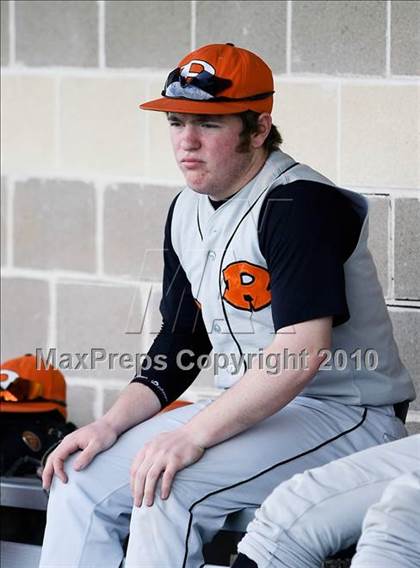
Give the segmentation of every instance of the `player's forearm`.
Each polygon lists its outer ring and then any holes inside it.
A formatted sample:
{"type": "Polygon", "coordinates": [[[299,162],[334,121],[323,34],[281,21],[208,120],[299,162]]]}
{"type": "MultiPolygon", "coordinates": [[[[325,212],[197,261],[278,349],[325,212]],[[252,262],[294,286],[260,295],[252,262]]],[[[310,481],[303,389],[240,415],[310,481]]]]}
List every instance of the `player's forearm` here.
{"type": "Polygon", "coordinates": [[[103,420],[113,428],[118,436],[130,428],[152,417],[160,411],[161,405],[158,398],[150,388],[140,383],[130,383],[122,392],[114,404],[100,420],[103,420]]]}
{"type": "Polygon", "coordinates": [[[198,445],[207,448],[223,441],[247,429],[273,414],[285,406],[302,391],[316,373],[321,361],[315,352],[308,357],[308,369],[286,370],[275,375],[269,374],[264,369],[252,368],[238,382],[184,426],[187,431],[192,434],[198,445]]]}
{"type": "Polygon", "coordinates": [[[330,349],[331,343],[332,316],[327,316],[280,328],[273,341],[263,352],[263,361],[268,362],[273,355],[283,361],[276,374],[271,374],[267,365],[259,366],[259,359],[237,383],[195,417],[185,426],[198,445],[209,447],[225,440],[247,429],[281,409],[300,393],[316,373],[325,356],[319,355],[321,349],[330,349]],[[298,364],[295,369],[289,369],[285,362],[286,354],[297,357],[298,364]]]}

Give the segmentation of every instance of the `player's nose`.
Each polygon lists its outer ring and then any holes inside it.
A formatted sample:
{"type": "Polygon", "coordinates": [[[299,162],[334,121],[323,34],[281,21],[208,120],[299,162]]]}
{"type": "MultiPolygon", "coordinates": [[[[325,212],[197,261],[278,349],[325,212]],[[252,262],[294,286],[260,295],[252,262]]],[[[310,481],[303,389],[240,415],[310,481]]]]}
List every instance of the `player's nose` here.
{"type": "Polygon", "coordinates": [[[198,131],[196,125],[186,124],[182,130],[182,132],[180,144],[182,149],[186,151],[198,149],[201,144],[198,131]]]}

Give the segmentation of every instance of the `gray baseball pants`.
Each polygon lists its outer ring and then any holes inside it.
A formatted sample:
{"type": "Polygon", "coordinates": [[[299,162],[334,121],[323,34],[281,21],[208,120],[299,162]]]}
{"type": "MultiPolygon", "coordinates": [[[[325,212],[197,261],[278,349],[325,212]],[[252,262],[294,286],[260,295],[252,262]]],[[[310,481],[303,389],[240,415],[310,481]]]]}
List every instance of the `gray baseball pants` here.
{"type": "Polygon", "coordinates": [[[274,490],[256,513],[255,518],[248,526],[248,532],[238,546],[238,550],[256,562],[259,568],[313,568],[320,565],[324,559],[356,542],[360,536],[363,522],[363,531],[351,568],[413,568],[420,565],[420,434],[369,449],[295,476],[274,490]],[[417,470],[417,474],[401,475],[417,470]]]}
{"type": "Polygon", "coordinates": [[[98,455],[84,471],[75,472],[72,468],[73,457],[66,462],[66,471],[70,479],[66,485],[55,477],[51,489],[40,568],[118,568],[123,556],[122,543],[130,531],[126,562],[126,568],[197,568],[203,564],[202,545],[209,542],[223,525],[228,514],[249,507],[258,507],[278,484],[298,473],[363,449],[406,435],[404,425],[394,414],[392,407],[364,408],[302,396],[298,397],[285,408],[246,431],[207,450],[199,461],[176,474],[169,499],[162,501],[158,494],[152,507],[134,508],[129,483],[129,471],[132,461],[143,444],[161,432],[176,429],[188,421],[212,400],[204,401],[159,415],[125,432],[110,449],[98,455]]]}
{"type": "MultiPolygon", "coordinates": [[[[362,535],[358,542],[357,551],[352,563],[352,568],[411,568],[420,566],[420,463],[417,471],[399,477],[392,481],[385,490],[379,502],[371,506],[363,522],[362,535]]],[[[420,461],[420,448],[418,442],[416,450],[419,463],[420,461]]]]}

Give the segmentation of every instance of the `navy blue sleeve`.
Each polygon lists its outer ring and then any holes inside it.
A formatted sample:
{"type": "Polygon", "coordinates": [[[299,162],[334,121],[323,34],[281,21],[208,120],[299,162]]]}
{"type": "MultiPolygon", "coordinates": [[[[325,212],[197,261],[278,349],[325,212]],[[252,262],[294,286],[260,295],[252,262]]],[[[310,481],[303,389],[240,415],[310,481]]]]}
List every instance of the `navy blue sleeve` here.
{"type": "Polygon", "coordinates": [[[267,262],[271,281],[272,313],[275,330],[297,323],[326,316],[333,316],[333,326],[337,326],[347,321],[350,316],[346,298],[345,287],[344,264],[357,245],[363,220],[352,206],[352,202],[337,189],[317,182],[300,180],[274,189],[266,198],[261,209],[259,219],[259,243],[260,249],[267,262]]]}
{"type": "Polygon", "coordinates": [[[171,227],[173,211],[178,195],[174,200],[169,210],[165,228],[164,251],[164,270],[160,310],[163,320],[161,329],[148,352],[148,357],[144,361],[142,367],[132,381],[144,384],[153,390],[159,399],[163,408],[175,400],[190,386],[200,372],[197,362],[199,355],[209,354],[212,348],[202,317],[201,310],[192,295],[191,286],[180,263],[171,241],[171,227]],[[182,362],[192,368],[186,370],[181,368],[177,361],[177,355],[184,350],[190,350],[193,354],[184,358],[182,362]],[[148,359],[153,362],[158,361],[164,361],[164,365],[158,363],[150,366],[148,359]]]}

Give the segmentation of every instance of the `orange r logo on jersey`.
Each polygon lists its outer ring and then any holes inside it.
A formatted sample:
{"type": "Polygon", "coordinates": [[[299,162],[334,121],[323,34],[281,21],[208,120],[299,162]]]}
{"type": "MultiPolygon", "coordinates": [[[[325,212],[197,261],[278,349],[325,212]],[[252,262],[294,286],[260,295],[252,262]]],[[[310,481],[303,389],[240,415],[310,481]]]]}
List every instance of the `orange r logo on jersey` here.
{"type": "Polygon", "coordinates": [[[238,309],[250,311],[258,311],[266,307],[271,303],[270,280],[270,276],[267,269],[250,263],[245,261],[238,261],[227,266],[223,271],[223,275],[226,287],[223,297],[227,302],[238,309]]]}

